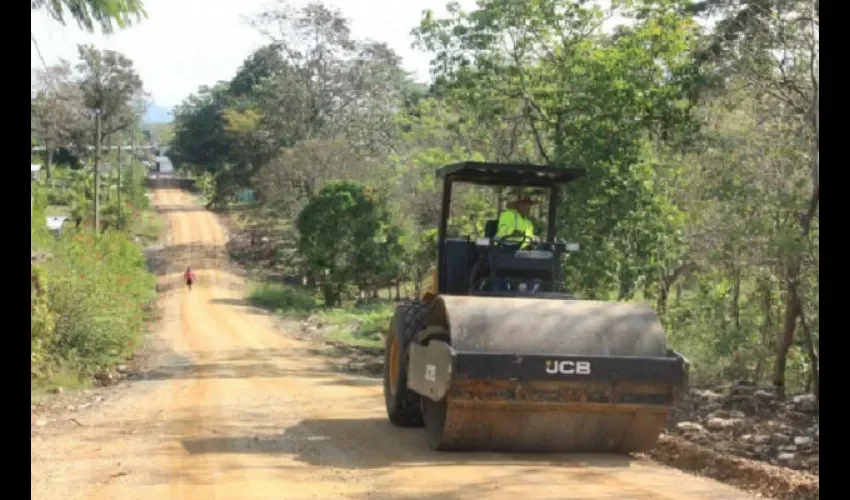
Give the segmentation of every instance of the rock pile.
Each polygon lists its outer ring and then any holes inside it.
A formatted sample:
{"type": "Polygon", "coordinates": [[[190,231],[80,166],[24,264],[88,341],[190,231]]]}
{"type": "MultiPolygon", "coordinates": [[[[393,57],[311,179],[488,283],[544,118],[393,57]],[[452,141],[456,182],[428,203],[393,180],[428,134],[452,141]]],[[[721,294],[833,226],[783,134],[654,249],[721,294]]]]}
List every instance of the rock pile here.
{"type": "Polygon", "coordinates": [[[730,387],[710,389],[691,389],[674,412],[670,426],[671,432],[697,444],[708,447],[717,451],[812,473],[819,474],[819,430],[817,400],[812,394],[798,395],[781,401],[771,389],[758,387],[747,383],[739,383],[730,387]]]}

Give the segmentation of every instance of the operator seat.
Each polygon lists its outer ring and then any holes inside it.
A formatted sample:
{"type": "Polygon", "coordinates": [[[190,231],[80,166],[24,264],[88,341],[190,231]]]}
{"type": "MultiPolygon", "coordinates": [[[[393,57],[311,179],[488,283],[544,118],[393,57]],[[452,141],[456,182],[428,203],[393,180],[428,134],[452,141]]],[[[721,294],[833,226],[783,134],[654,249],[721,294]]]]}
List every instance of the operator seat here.
{"type": "MultiPolygon", "coordinates": [[[[471,266],[468,284],[469,282],[470,292],[474,288],[478,281],[489,274],[489,268],[487,264],[487,258],[486,253],[476,252],[476,257],[471,266]]],[[[483,237],[491,241],[495,238],[498,230],[498,220],[494,219],[495,220],[487,220],[485,223],[483,237]]]]}
{"type": "Polygon", "coordinates": [[[485,222],[484,233],[484,237],[491,239],[495,237],[497,233],[498,229],[498,220],[489,220],[485,222]]]}

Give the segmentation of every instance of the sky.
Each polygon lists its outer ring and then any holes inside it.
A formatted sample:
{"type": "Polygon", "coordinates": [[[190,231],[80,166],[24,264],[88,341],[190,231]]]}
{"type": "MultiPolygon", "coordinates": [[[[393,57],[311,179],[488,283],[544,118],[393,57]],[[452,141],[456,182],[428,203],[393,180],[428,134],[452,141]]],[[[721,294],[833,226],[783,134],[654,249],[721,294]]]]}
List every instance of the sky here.
{"type": "MultiPolygon", "coordinates": [[[[170,110],[202,85],[211,85],[220,80],[229,80],[247,56],[267,41],[244,20],[276,4],[276,0],[143,0],[149,17],[140,23],[109,36],[86,34],[72,21],[63,26],[42,12],[32,12],[31,31],[47,64],[51,65],[62,59],[74,62],[77,58],[76,44],[93,44],[99,48],[119,51],[133,60],[153,103],[170,110]]],[[[447,0],[323,0],[323,4],[338,8],[350,21],[354,37],[385,42],[403,58],[405,68],[414,73],[417,80],[428,80],[429,55],[411,47],[413,40],[410,32],[419,22],[423,9],[430,9],[442,14],[447,0]]],[[[34,46],[31,42],[31,67],[35,69],[43,67],[34,46]]],[[[462,7],[472,10],[475,0],[460,0],[462,7]]],[[[290,0],[289,4],[296,7],[306,5],[308,0],[290,0]]]]}

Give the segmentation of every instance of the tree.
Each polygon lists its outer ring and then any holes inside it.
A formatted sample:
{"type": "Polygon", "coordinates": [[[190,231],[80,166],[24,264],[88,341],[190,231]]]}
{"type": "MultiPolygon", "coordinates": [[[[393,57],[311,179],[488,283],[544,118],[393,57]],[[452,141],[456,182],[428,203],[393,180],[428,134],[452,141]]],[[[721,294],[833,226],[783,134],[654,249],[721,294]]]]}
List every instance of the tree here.
{"type": "Polygon", "coordinates": [[[248,96],[253,94],[264,80],[281,74],[286,68],[287,64],[281,55],[279,46],[271,44],[258,49],[245,60],[230,83],[229,89],[231,94],[236,97],[248,96]]]}
{"type": "Polygon", "coordinates": [[[176,165],[192,166],[201,171],[214,172],[227,156],[228,148],[224,134],[225,125],[222,116],[225,106],[227,83],[221,82],[213,87],[201,87],[198,92],[189,96],[174,111],[174,137],[171,143],[171,154],[176,165]]]}
{"type": "Polygon", "coordinates": [[[347,284],[377,284],[378,280],[397,276],[403,250],[399,241],[400,231],[390,221],[390,216],[385,202],[374,190],[357,183],[348,181],[336,181],[328,184],[312,199],[298,216],[297,225],[300,235],[298,248],[311,272],[317,276],[323,276],[324,300],[329,307],[340,303],[340,286],[347,284]]]}
{"type": "Polygon", "coordinates": [[[98,128],[95,140],[94,185],[94,217],[96,234],[100,231],[99,200],[100,181],[99,176],[99,162],[103,139],[127,128],[136,122],[140,113],[139,101],[143,98],[143,83],[135,71],[131,60],[117,52],[109,50],[101,51],[90,45],[78,47],[81,62],[77,66],[81,75],[79,83],[85,105],[96,118],[98,128]]]}
{"type": "Polygon", "coordinates": [[[77,23],[79,27],[91,33],[97,25],[104,33],[109,34],[113,32],[115,27],[124,28],[129,26],[134,22],[147,17],[142,0],[31,0],[31,10],[43,10],[56,20],[64,25],[69,16],[77,23]]]}
{"type": "Polygon", "coordinates": [[[663,140],[673,131],[689,130],[696,78],[693,56],[696,25],[669,3],[648,8],[639,1],[635,10],[619,9],[619,13],[635,20],[633,27],[621,26],[610,36],[601,32],[602,23],[613,14],[588,3],[557,0],[522,2],[511,0],[482,0],[475,11],[466,13],[450,3],[448,19],[437,19],[427,11],[416,33],[419,44],[433,53],[432,69],[447,100],[472,113],[474,121],[489,125],[503,116],[520,116],[535,149],[532,159],[559,166],[586,166],[588,175],[570,187],[561,211],[560,231],[592,251],[574,255],[568,279],[573,289],[594,297],[618,287],[620,299],[632,298],[638,282],[656,280],[659,267],[671,251],[670,230],[667,223],[671,203],[653,190],[653,182],[661,173],[652,160],[652,140],[663,140]]]}
{"type": "Polygon", "coordinates": [[[60,148],[68,146],[83,129],[90,128],[91,120],[85,115],[82,91],[74,80],[73,68],[67,61],[63,61],[37,73],[36,95],[31,105],[31,128],[37,135],[46,150],[46,158],[45,167],[47,179],[50,183],[52,171],[52,160],[55,152],[60,148]]]}
{"type": "Polygon", "coordinates": [[[804,308],[806,301],[802,286],[805,274],[804,261],[816,228],[819,209],[819,2],[815,0],[750,0],[742,2],[723,0],[707,0],[694,5],[699,12],[720,16],[708,52],[720,65],[744,80],[749,87],[773,102],[776,109],[796,126],[786,137],[803,137],[808,143],[798,160],[798,168],[806,172],[809,178],[809,194],[806,200],[797,200],[794,208],[797,225],[796,235],[789,237],[784,246],[788,253],[784,259],[785,310],[782,329],[777,343],[773,382],[780,392],[784,392],[786,361],[790,349],[793,345],[798,326],[802,326],[815,379],[815,392],[818,396],[817,374],[818,358],[804,308]]]}
{"type": "MultiPolygon", "coordinates": [[[[384,44],[356,40],[351,37],[347,20],[337,12],[316,3],[298,10],[278,6],[257,17],[256,26],[269,37],[271,43],[250,54],[229,83],[221,82],[214,91],[204,91],[177,109],[174,146],[176,162],[193,164],[217,176],[218,198],[235,188],[253,187],[256,191],[270,193],[268,187],[257,183],[257,179],[284,178],[291,184],[298,179],[328,177],[308,172],[313,169],[327,171],[325,167],[291,160],[295,157],[307,159],[316,144],[328,144],[335,156],[345,150],[346,161],[336,166],[372,165],[381,159],[398,144],[394,120],[400,103],[411,89],[410,77],[401,69],[399,57],[384,44]]],[[[264,196],[275,203],[295,192],[288,190],[281,196],[264,196]]],[[[320,187],[313,181],[312,192],[320,187]]],[[[297,214],[297,208],[286,212],[297,214]]]]}
{"type": "Polygon", "coordinates": [[[391,121],[409,76],[400,68],[400,59],[386,44],[356,40],[351,37],[349,22],[337,11],[316,2],[295,11],[280,1],[278,6],[260,15],[255,21],[255,26],[272,41],[273,46],[280,52],[283,64],[276,63],[277,72],[258,86],[257,102],[265,112],[267,126],[283,137],[283,146],[288,147],[303,139],[344,138],[365,151],[371,152],[382,149],[391,130],[391,121]]]}
{"type": "Polygon", "coordinates": [[[100,113],[102,125],[102,137],[106,138],[114,133],[125,129],[136,121],[138,114],[135,101],[143,94],[143,82],[134,69],[132,60],[120,53],[110,50],[100,50],[90,45],[80,45],[78,49],[80,57],[80,62],[77,67],[80,74],[79,84],[85,106],[93,113],[100,113]]]}
{"type": "Polygon", "coordinates": [[[272,211],[282,219],[294,220],[310,200],[317,196],[330,181],[341,178],[354,181],[367,181],[368,164],[360,159],[354,149],[343,141],[319,140],[304,140],[289,148],[283,150],[280,155],[258,171],[252,181],[265,208],[272,211]]]}

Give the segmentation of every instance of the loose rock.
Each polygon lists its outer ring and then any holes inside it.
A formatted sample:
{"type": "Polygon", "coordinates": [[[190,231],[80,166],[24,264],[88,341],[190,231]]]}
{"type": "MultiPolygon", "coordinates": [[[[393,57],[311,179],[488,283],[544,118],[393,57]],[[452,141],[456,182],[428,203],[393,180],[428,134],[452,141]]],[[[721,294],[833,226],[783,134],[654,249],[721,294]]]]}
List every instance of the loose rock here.
{"type": "Polygon", "coordinates": [[[705,431],[705,428],[701,425],[697,423],[684,421],[686,422],[679,422],[676,427],[679,430],[685,432],[696,432],[700,433],[705,431]]]}
{"type": "Polygon", "coordinates": [[[784,434],[780,433],[777,433],[772,436],[771,440],[773,444],[780,445],[784,445],[790,443],[791,440],[790,437],[784,434]]]}
{"type": "Polygon", "coordinates": [[[815,396],[811,394],[805,394],[803,395],[794,396],[793,401],[794,406],[800,411],[809,412],[816,411],[817,407],[817,401],[815,396]]]}
{"type": "Polygon", "coordinates": [[[706,423],[706,427],[713,430],[719,430],[737,428],[742,427],[744,423],[743,419],[735,418],[710,418],[706,423]]]}
{"type": "Polygon", "coordinates": [[[770,401],[775,399],[775,394],[762,389],[758,389],[753,394],[754,398],[764,401],[770,401]]]}
{"type": "Polygon", "coordinates": [[[771,436],[765,435],[756,435],[751,438],[753,443],[761,445],[762,444],[766,444],[770,442],[771,440],[771,436]]]}
{"type": "Polygon", "coordinates": [[[691,391],[693,395],[702,400],[708,402],[719,402],[723,400],[723,396],[715,392],[708,390],[701,390],[695,389],[691,391]]]}

